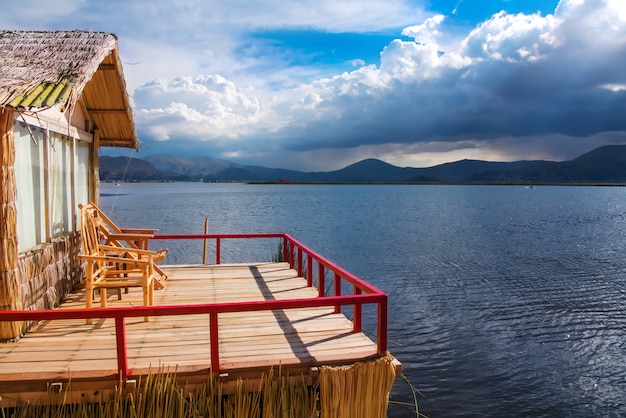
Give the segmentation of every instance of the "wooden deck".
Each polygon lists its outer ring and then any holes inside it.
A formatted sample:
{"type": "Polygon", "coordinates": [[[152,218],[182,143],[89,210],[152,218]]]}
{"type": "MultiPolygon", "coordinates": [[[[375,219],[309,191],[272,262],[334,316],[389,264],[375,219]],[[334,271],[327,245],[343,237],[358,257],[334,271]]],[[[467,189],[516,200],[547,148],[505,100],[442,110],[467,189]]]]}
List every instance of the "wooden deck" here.
{"type": "MultiPolygon", "coordinates": [[[[377,345],[362,333],[352,333],[352,322],[342,314],[334,314],[332,307],[221,314],[219,318],[220,358],[221,372],[230,379],[241,377],[254,377],[272,367],[295,373],[309,373],[320,365],[346,364],[377,357],[377,345]]],[[[17,342],[0,344],[0,398],[28,400],[28,393],[45,393],[47,386],[58,381],[60,386],[70,381],[81,396],[96,396],[106,390],[117,378],[114,319],[94,320],[93,325],[86,325],[83,320],[42,321],[32,331],[17,342]]],[[[315,298],[318,289],[306,287],[306,281],[285,263],[256,263],[252,264],[163,266],[169,277],[164,289],[155,291],[155,304],[160,305],[267,300],[294,298],[315,298]]],[[[144,322],[142,317],[126,319],[127,351],[132,377],[163,367],[186,379],[206,379],[210,366],[209,315],[204,315],[152,317],[150,322],[144,322]]],[[[109,292],[108,306],[141,306],[141,289],[132,289],[119,300],[114,292],[109,292]]],[[[72,293],[59,309],[84,308],[85,290],[72,293]]]]}

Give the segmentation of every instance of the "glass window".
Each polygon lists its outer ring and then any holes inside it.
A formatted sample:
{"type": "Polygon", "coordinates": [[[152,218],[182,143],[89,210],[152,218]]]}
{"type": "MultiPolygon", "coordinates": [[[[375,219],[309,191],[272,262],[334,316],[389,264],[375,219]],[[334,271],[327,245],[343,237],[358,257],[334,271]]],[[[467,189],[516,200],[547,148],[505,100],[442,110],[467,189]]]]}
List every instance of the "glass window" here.
{"type": "Polygon", "coordinates": [[[52,132],[49,139],[48,162],[49,193],[50,203],[49,201],[51,237],[56,237],[70,232],[72,227],[71,218],[73,211],[72,207],[71,174],[71,164],[70,160],[71,148],[70,140],[67,136],[52,132]]]}
{"type": "Polygon", "coordinates": [[[45,146],[43,130],[18,122],[15,126],[15,150],[16,154],[15,171],[17,194],[17,200],[16,204],[17,214],[18,250],[22,251],[45,241],[44,192],[43,186],[44,182],[44,156],[43,147],[45,146]]]}
{"type": "Polygon", "coordinates": [[[89,165],[91,150],[91,144],[83,141],[77,141],[76,145],[75,182],[76,206],[75,208],[77,219],[80,214],[77,205],[80,203],[84,204],[89,203],[89,165]]]}

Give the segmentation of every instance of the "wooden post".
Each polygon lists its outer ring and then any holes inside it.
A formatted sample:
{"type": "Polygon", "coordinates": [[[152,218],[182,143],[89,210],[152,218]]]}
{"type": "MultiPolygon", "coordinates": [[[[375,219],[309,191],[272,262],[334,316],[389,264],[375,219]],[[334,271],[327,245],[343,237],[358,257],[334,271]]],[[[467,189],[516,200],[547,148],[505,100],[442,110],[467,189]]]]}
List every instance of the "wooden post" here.
{"type": "Polygon", "coordinates": [[[210,368],[211,372],[215,375],[219,375],[220,371],[220,360],[219,351],[218,316],[217,312],[212,312],[214,313],[210,313],[209,321],[210,345],[210,350],[211,364],[210,368]]]}
{"type": "MultiPolygon", "coordinates": [[[[341,277],[336,271],[334,274],[334,296],[341,296],[341,277]]],[[[337,313],[341,313],[341,305],[337,304],[339,305],[335,305],[334,312],[337,313]]]]}
{"type": "MultiPolygon", "coordinates": [[[[0,223],[0,310],[23,310],[19,291],[17,225],[16,199],[17,195],[15,173],[14,113],[11,109],[0,108],[0,208],[3,222],[0,223]]],[[[19,337],[24,332],[24,322],[0,322],[0,341],[13,339],[19,337]]]]}
{"type": "Polygon", "coordinates": [[[297,253],[297,272],[299,277],[302,277],[303,273],[303,257],[302,250],[299,246],[297,253]]]}
{"type": "Polygon", "coordinates": [[[44,234],[47,243],[51,242],[51,221],[50,216],[51,212],[50,201],[51,203],[50,192],[51,187],[50,180],[50,172],[49,150],[51,142],[50,131],[42,128],[42,142],[39,143],[43,145],[43,182],[44,208],[44,214],[43,212],[45,229],[44,234]]]}
{"type": "Polygon", "coordinates": [[[318,261],[318,297],[324,297],[325,295],[325,269],[322,263],[318,261]]]}
{"type": "Polygon", "coordinates": [[[377,326],[378,334],[377,342],[378,350],[379,355],[385,355],[387,351],[388,337],[387,335],[388,331],[388,300],[387,295],[384,295],[383,301],[378,304],[378,322],[377,326]]]}
{"type": "MultiPolygon", "coordinates": [[[[207,256],[207,238],[204,238],[203,243],[204,243],[203,248],[203,259],[202,263],[205,264],[206,264],[207,256]]],[[[209,222],[209,217],[205,218],[204,233],[206,235],[208,234],[209,222]]]]}
{"type": "MultiPolygon", "coordinates": [[[[70,206],[72,214],[76,214],[76,208],[78,203],[76,199],[76,143],[77,139],[73,136],[69,136],[68,139],[70,142],[70,174],[70,186],[71,190],[70,197],[71,201],[70,206]]],[[[71,218],[71,226],[70,224],[71,231],[77,231],[78,227],[77,222],[77,217],[74,215],[71,218]]]]}
{"type": "Polygon", "coordinates": [[[126,344],[126,333],[125,326],[124,317],[115,317],[116,337],[116,344],[117,354],[118,370],[119,378],[124,384],[129,376],[128,359],[126,344]]]}
{"type": "Polygon", "coordinates": [[[94,133],[92,147],[92,154],[89,180],[90,192],[90,201],[99,206],[99,155],[98,157],[99,149],[99,142],[100,134],[97,128],[94,133]]]}
{"type": "MultiPolygon", "coordinates": [[[[362,304],[355,304],[353,308],[353,332],[362,332],[362,304]]],[[[354,295],[358,295],[362,294],[362,290],[356,285],[354,285],[354,295]]]]}
{"type": "Polygon", "coordinates": [[[307,278],[306,276],[307,282],[307,287],[312,287],[313,285],[313,259],[311,254],[308,254],[307,263],[307,278]]]}

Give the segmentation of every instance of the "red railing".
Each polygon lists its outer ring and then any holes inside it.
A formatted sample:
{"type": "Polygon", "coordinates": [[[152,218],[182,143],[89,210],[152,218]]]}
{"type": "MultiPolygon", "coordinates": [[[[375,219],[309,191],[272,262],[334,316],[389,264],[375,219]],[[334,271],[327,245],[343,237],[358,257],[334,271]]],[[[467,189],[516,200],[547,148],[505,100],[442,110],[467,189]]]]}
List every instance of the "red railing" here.
{"type": "Polygon", "coordinates": [[[377,348],[380,355],[385,354],[387,350],[387,295],[381,291],[321,256],[287,234],[207,234],[205,235],[158,235],[153,239],[216,239],[216,264],[220,263],[221,239],[283,238],[283,257],[302,277],[304,264],[303,257],[306,256],[306,274],[308,286],[313,286],[313,264],[317,262],[318,297],[293,299],[201,304],[156,306],[124,308],[105,308],[23,311],[0,311],[0,321],[26,321],[101,318],[115,319],[116,335],[117,366],[120,377],[125,380],[131,373],[128,364],[126,341],[125,318],[152,316],[194,315],[209,314],[211,368],[215,374],[220,371],[218,321],[219,314],[224,313],[333,306],[336,312],[340,312],[343,305],[353,305],[353,332],[360,332],[362,323],[362,305],[367,304],[376,304],[378,308],[377,325],[377,348]],[[334,273],[334,295],[326,297],[324,288],[326,270],[334,273]],[[352,295],[341,295],[342,280],[352,284],[354,291],[352,295]]]}

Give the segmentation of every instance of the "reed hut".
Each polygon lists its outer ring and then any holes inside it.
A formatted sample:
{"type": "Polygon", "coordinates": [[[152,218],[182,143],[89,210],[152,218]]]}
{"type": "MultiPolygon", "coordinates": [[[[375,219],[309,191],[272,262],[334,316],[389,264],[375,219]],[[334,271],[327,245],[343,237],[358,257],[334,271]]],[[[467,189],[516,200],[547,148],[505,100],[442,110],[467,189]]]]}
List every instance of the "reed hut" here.
{"type": "MultiPolygon", "coordinates": [[[[103,146],[138,148],[138,142],[120,61],[116,36],[109,33],[82,31],[0,31],[0,200],[2,219],[0,226],[0,310],[26,310],[55,308],[81,279],[82,270],[77,258],[80,242],[77,221],[77,204],[98,200],[98,149],[103,146]]],[[[16,340],[28,330],[29,323],[0,322],[0,341],[16,340]]]]}

